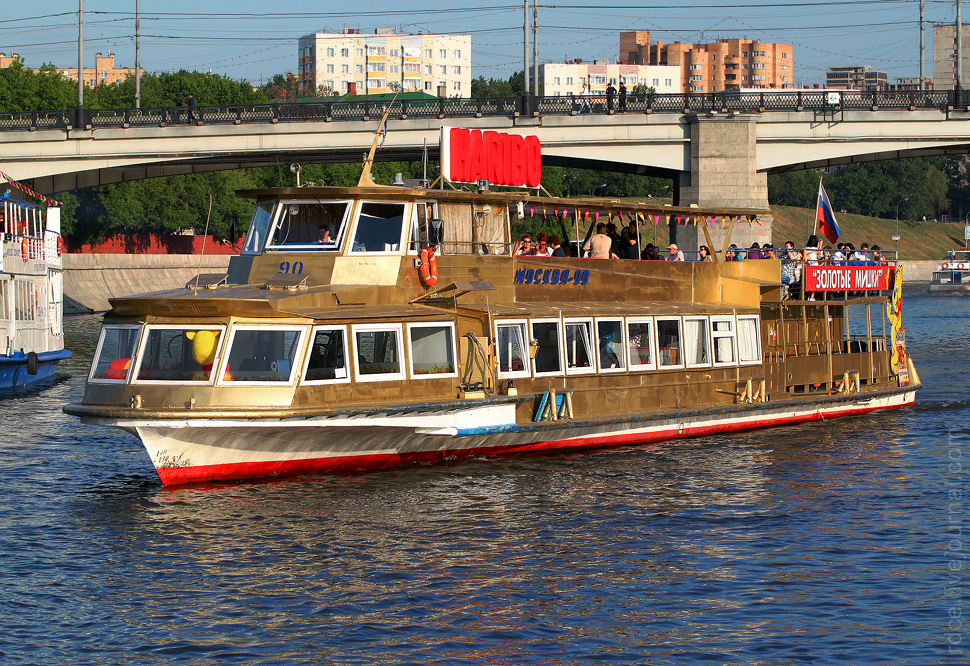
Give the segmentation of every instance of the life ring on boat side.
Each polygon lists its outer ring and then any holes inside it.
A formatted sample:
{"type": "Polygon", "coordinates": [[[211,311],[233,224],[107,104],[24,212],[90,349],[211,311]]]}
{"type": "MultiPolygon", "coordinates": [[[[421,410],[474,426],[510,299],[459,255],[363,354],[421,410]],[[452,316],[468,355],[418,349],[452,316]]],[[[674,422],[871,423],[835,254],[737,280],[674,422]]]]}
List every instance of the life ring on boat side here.
{"type": "Polygon", "coordinates": [[[941,269],[945,269],[943,270],[949,269],[949,263],[945,262],[941,264],[941,269]]]}
{"type": "Polygon", "coordinates": [[[57,236],[57,256],[61,258],[63,251],[64,247],[63,240],[61,236],[57,236]]]}
{"type": "Polygon", "coordinates": [[[435,287],[438,281],[438,271],[435,256],[433,249],[429,247],[426,247],[421,250],[420,256],[421,268],[421,279],[424,284],[429,287],[435,287]]]}
{"type": "Polygon", "coordinates": [[[21,246],[22,252],[22,260],[27,261],[29,257],[29,241],[27,238],[23,238],[21,246]]]}

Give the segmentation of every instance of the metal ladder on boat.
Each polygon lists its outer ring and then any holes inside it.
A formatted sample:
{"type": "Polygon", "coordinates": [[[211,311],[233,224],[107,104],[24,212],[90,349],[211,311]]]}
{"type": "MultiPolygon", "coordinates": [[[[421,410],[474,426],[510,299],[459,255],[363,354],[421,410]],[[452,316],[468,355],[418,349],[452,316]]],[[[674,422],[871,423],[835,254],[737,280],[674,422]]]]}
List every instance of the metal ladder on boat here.
{"type": "Polygon", "coordinates": [[[551,389],[543,394],[539,400],[534,414],[533,421],[538,422],[550,420],[555,421],[573,419],[572,393],[572,389],[564,389],[551,389]]]}

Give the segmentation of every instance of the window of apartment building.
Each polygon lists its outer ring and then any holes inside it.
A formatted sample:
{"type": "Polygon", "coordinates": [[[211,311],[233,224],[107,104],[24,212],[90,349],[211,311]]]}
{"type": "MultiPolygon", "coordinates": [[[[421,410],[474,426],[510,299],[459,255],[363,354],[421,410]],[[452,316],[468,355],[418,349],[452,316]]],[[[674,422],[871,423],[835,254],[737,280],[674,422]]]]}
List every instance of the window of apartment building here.
{"type": "Polygon", "coordinates": [[[349,65],[347,64],[342,64],[341,67],[341,73],[345,74],[349,73],[349,65]]]}
{"type": "Polygon", "coordinates": [[[356,84],[358,90],[363,90],[364,88],[364,81],[362,80],[358,80],[357,79],[356,84]]]}
{"type": "Polygon", "coordinates": [[[566,85],[573,85],[574,83],[574,78],[572,77],[567,77],[566,80],[566,85]]]}
{"type": "Polygon", "coordinates": [[[754,64],[754,69],[764,69],[765,67],[765,63],[759,62],[755,63],[754,64]]]}
{"type": "Polygon", "coordinates": [[[327,80],[323,81],[324,86],[328,88],[333,89],[334,82],[331,78],[331,80],[327,80]]]}
{"type": "Polygon", "coordinates": [[[357,48],[355,51],[357,57],[363,57],[364,55],[364,49],[362,48],[357,48]]]}
{"type": "Polygon", "coordinates": [[[349,57],[349,48],[342,48],[341,51],[341,57],[349,57]]]}
{"type": "Polygon", "coordinates": [[[445,49],[440,49],[439,52],[439,57],[443,59],[447,59],[447,50],[445,49]]]}
{"type": "Polygon", "coordinates": [[[701,81],[703,80],[703,76],[701,75],[691,75],[690,78],[691,81],[701,81]]]}
{"type": "Polygon", "coordinates": [[[429,58],[429,59],[433,57],[433,53],[432,49],[426,49],[425,52],[425,58],[429,58]]]}
{"type": "Polygon", "coordinates": [[[439,65],[439,73],[442,74],[446,74],[447,72],[447,66],[445,65],[439,65]]]}
{"type": "Polygon", "coordinates": [[[748,69],[749,67],[750,66],[746,63],[745,63],[743,64],[742,65],[742,69],[748,69]]]}
{"type": "Polygon", "coordinates": [[[433,73],[432,69],[432,65],[425,65],[425,74],[430,75],[433,73]]]}
{"type": "Polygon", "coordinates": [[[420,64],[416,63],[404,63],[404,71],[407,73],[420,73],[421,69],[420,64]]]}
{"type": "Polygon", "coordinates": [[[335,69],[334,65],[332,64],[327,64],[326,67],[326,72],[329,73],[334,73],[335,69]]]}
{"type": "Polygon", "coordinates": [[[461,74],[461,67],[459,66],[453,66],[453,74],[461,74]]]}
{"type": "Polygon", "coordinates": [[[782,52],[781,54],[781,58],[786,59],[787,59],[788,55],[788,53],[786,52],[782,52]]]}
{"type": "Polygon", "coordinates": [[[406,90],[421,90],[421,78],[403,78],[403,88],[406,90]]]}
{"type": "Polygon", "coordinates": [[[703,69],[703,65],[701,64],[691,64],[690,67],[691,70],[701,70],[703,69]]]}
{"type": "Polygon", "coordinates": [[[453,82],[452,86],[453,90],[460,90],[461,88],[461,82],[459,81],[453,81],[453,82]]]}
{"type": "Polygon", "coordinates": [[[421,58],[421,48],[416,46],[408,46],[403,48],[403,53],[404,57],[413,58],[421,58]]]}
{"type": "Polygon", "coordinates": [[[367,56],[386,56],[386,48],[382,46],[367,46],[367,56]]]}
{"type": "Polygon", "coordinates": [[[766,57],[766,52],[764,51],[754,51],[754,56],[757,57],[766,57]]]}
{"type": "Polygon", "coordinates": [[[367,62],[367,72],[385,72],[385,61],[378,61],[376,62],[367,62]]]}
{"type": "Polygon", "coordinates": [[[327,48],[326,51],[327,57],[334,57],[335,55],[335,49],[333,48],[327,48]]]}
{"type": "Polygon", "coordinates": [[[430,81],[426,81],[425,84],[425,90],[429,91],[432,90],[432,82],[430,81]]]}
{"type": "Polygon", "coordinates": [[[357,64],[355,67],[355,72],[360,74],[364,72],[364,65],[362,64],[357,64]]]}
{"type": "Polygon", "coordinates": [[[652,84],[654,87],[658,87],[659,85],[659,79],[656,78],[652,80],[652,84]]]}
{"type": "Polygon", "coordinates": [[[342,91],[345,93],[348,92],[349,88],[349,82],[347,81],[342,81],[341,84],[342,91]]]}
{"type": "Polygon", "coordinates": [[[367,88],[385,88],[385,79],[376,79],[372,78],[367,80],[367,88]]]}
{"type": "Polygon", "coordinates": [[[447,87],[447,82],[443,80],[439,80],[441,81],[438,81],[438,86],[441,87],[447,87]]]}
{"type": "Polygon", "coordinates": [[[762,81],[766,79],[766,76],[762,74],[752,76],[753,80],[758,81],[762,81]]]}
{"type": "Polygon", "coordinates": [[[784,82],[788,82],[788,77],[784,75],[783,75],[779,78],[784,82]]]}
{"type": "Polygon", "coordinates": [[[606,82],[606,77],[601,75],[595,76],[590,76],[590,85],[604,85],[606,82]]]}
{"type": "Polygon", "coordinates": [[[743,82],[748,80],[748,76],[746,75],[744,75],[741,77],[743,82]]]}
{"type": "Polygon", "coordinates": [[[556,85],[561,85],[561,78],[559,77],[553,77],[553,84],[556,85]]]}
{"type": "Polygon", "coordinates": [[[457,49],[453,51],[453,56],[456,60],[461,58],[461,49],[457,49]]]}
{"type": "Polygon", "coordinates": [[[399,57],[400,55],[400,50],[398,49],[390,49],[390,57],[399,57]]]}
{"type": "Polygon", "coordinates": [[[748,57],[748,52],[744,51],[741,52],[741,57],[745,57],[744,58],[748,57]]]}
{"type": "Polygon", "coordinates": [[[694,92],[703,92],[704,89],[703,86],[691,86],[691,91],[694,92]]]}
{"type": "Polygon", "coordinates": [[[665,84],[667,87],[671,87],[673,84],[673,83],[672,79],[665,79],[665,84]]]}
{"type": "Polygon", "coordinates": [[[391,64],[393,65],[389,65],[389,73],[395,74],[399,74],[400,72],[400,66],[396,64],[391,64]]]}
{"type": "Polygon", "coordinates": [[[638,77],[635,75],[629,75],[620,78],[628,85],[637,85],[638,81],[638,77]]]}

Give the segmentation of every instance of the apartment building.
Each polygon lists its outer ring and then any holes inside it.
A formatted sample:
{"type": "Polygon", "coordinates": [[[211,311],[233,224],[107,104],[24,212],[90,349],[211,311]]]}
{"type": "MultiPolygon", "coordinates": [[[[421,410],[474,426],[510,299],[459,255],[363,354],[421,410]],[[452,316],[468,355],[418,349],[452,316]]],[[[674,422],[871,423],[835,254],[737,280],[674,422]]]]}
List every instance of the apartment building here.
{"type": "MultiPolygon", "coordinates": [[[[93,68],[85,67],[83,73],[84,84],[89,87],[123,81],[130,76],[135,77],[135,68],[119,67],[115,65],[115,56],[110,52],[107,56],[97,52],[95,59],[95,64],[93,68]]],[[[78,77],[78,68],[55,68],[64,78],[76,81],[78,77]]],[[[0,52],[0,69],[8,67],[20,57],[14,52],[10,57],[0,52]]],[[[40,72],[38,68],[27,68],[35,72],[40,72]]],[[[144,76],[145,70],[140,70],[144,76]]]]}
{"type": "MultiPolygon", "coordinates": [[[[956,71],[954,65],[956,59],[955,24],[933,25],[933,79],[938,90],[949,90],[956,87],[956,71]]],[[[970,87],[970,46],[970,32],[967,25],[963,23],[961,31],[962,42],[961,47],[962,61],[960,70],[961,76],[961,85],[964,90],[970,87]]]]}
{"type": "Polygon", "coordinates": [[[872,91],[888,90],[888,77],[886,72],[872,70],[869,65],[862,66],[843,66],[827,68],[825,88],[849,90],[872,91]]]}
{"type": "Polygon", "coordinates": [[[620,32],[620,60],[627,63],[679,67],[683,92],[704,93],[743,88],[794,88],[793,45],[762,42],[748,39],[718,39],[715,43],[699,44],[651,42],[650,33],[645,31],[620,32]]]}
{"type": "Polygon", "coordinates": [[[546,96],[561,96],[578,95],[582,90],[583,83],[588,84],[592,93],[604,94],[608,84],[612,83],[617,89],[622,81],[631,93],[638,85],[652,88],[659,93],[682,93],[680,70],[676,67],[645,65],[632,65],[612,63],[602,60],[586,63],[579,59],[561,63],[547,63],[540,66],[539,71],[541,92],[546,96]]]}
{"type": "Polygon", "coordinates": [[[306,95],[323,92],[363,94],[378,94],[401,91],[420,91],[446,97],[469,97],[471,90],[471,35],[449,34],[401,34],[388,29],[378,29],[374,34],[365,34],[346,28],[342,33],[315,33],[299,38],[299,94],[306,95]]]}

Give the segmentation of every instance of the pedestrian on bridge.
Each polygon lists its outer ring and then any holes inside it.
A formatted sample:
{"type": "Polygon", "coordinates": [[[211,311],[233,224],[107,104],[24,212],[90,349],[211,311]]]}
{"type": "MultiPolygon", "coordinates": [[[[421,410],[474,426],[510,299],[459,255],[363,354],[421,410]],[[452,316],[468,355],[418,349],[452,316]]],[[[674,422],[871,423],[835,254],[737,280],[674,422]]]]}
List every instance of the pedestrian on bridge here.
{"type": "Polygon", "coordinates": [[[187,106],[188,106],[187,121],[188,123],[196,122],[195,111],[195,101],[194,97],[191,93],[188,95],[187,106]]]}
{"type": "Polygon", "coordinates": [[[619,86],[619,112],[626,112],[626,107],[627,89],[624,81],[621,79],[619,86]]]}
{"type": "Polygon", "coordinates": [[[614,110],[615,99],[617,91],[611,80],[606,88],[607,102],[607,106],[608,112],[612,113],[614,110]]]}

